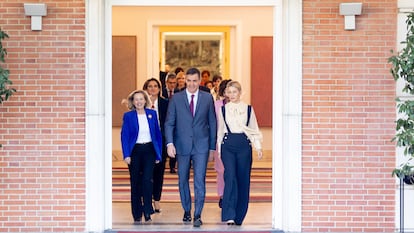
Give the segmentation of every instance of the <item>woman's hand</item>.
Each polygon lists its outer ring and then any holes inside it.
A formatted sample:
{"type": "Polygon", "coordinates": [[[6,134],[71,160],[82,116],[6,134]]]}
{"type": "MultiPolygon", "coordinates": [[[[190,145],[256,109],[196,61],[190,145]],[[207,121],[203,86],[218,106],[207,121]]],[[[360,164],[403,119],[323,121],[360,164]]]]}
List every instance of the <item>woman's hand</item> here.
{"type": "Polygon", "coordinates": [[[258,150],[257,152],[258,156],[258,160],[261,160],[263,156],[263,154],[262,150],[258,150]]]}
{"type": "Polygon", "coordinates": [[[131,157],[126,157],[124,160],[124,161],[126,164],[130,165],[131,159],[131,157]]]}

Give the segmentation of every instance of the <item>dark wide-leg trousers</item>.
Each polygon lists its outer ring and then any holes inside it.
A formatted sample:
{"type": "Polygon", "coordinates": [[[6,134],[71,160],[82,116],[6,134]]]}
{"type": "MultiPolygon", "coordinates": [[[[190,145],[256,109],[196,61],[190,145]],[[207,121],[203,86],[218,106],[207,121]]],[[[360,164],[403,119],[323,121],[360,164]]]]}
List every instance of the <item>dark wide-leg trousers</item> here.
{"type": "Polygon", "coordinates": [[[156,164],[155,165],[153,173],[153,200],[155,201],[159,201],[161,200],[162,188],[163,188],[164,174],[166,165],[167,153],[165,145],[163,148],[162,155],[162,160],[160,163],[156,164]]]}
{"type": "Polygon", "coordinates": [[[249,201],[250,185],[250,181],[252,161],[252,148],[250,142],[244,133],[239,134],[229,133],[224,136],[223,143],[221,146],[221,157],[224,167],[224,180],[225,184],[223,197],[222,216],[222,221],[234,220],[236,224],[241,225],[247,213],[249,201]]]}
{"type": "Polygon", "coordinates": [[[132,214],[135,222],[141,219],[143,213],[147,216],[151,214],[152,204],[153,178],[153,172],[155,161],[156,156],[153,144],[151,142],[146,144],[137,144],[135,145],[131,154],[131,161],[129,167],[128,165],[130,175],[131,195],[131,204],[132,214]]]}

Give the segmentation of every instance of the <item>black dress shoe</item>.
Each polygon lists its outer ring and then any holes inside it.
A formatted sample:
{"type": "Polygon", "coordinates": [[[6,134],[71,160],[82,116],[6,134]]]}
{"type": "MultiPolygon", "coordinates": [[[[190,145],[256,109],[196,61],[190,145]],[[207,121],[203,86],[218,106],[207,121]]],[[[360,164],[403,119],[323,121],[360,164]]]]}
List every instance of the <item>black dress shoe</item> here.
{"type": "Polygon", "coordinates": [[[203,224],[201,220],[201,217],[199,216],[195,216],[194,219],[193,226],[195,227],[199,227],[203,224]]]}
{"type": "Polygon", "coordinates": [[[155,209],[154,212],[156,213],[160,213],[162,211],[159,209],[155,209]]]}
{"type": "Polygon", "coordinates": [[[183,218],[183,222],[191,222],[192,218],[191,217],[190,211],[185,211],[183,218]]]}

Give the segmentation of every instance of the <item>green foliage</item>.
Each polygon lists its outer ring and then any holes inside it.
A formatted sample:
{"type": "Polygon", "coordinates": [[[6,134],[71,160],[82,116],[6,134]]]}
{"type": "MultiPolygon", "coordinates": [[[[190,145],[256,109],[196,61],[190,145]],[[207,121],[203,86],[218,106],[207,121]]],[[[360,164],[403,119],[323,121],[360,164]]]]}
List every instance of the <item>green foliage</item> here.
{"type": "MultiPolygon", "coordinates": [[[[16,91],[15,89],[10,87],[12,85],[12,81],[10,80],[9,79],[9,70],[5,69],[4,68],[0,66],[0,104],[4,101],[8,100],[9,97],[16,91]]],[[[0,63],[5,63],[5,57],[7,54],[7,50],[3,47],[2,42],[5,39],[9,38],[8,34],[6,33],[0,28],[0,63]]]]}
{"type": "MultiPolygon", "coordinates": [[[[407,161],[401,164],[393,170],[392,175],[399,177],[410,175],[414,173],[414,166],[410,165],[414,157],[414,100],[406,99],[408,100],[402,100],[397,98],[397,108],[400,116],[396,122],[396,133],[392,141],[395,141],[397,146],[404,148],[404,155],[408,157],[407,161]]],[[[414,11],[407,16],[406,24],[407,28],[406,40],[400,43],[405,46],[402,50],[388,59],[388,61],[392,66],[390,71],[395,81],[400,80],[404,80],[404,85],[402,92],[414,95],[414,11]]]]}

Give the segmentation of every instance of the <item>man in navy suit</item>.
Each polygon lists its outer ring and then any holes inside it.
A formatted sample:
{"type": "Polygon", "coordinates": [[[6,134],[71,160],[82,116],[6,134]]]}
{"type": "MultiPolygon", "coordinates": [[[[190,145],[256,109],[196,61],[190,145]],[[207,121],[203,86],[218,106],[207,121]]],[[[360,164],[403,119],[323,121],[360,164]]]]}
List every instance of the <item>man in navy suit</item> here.
{"type": "Polygon", "coordinates": [[[205,178],[208,160],[213,158],[213,153],[216,148],[216,134],[217,130],[215,109],[212,94],[199,90],[201,78],[199,69],[191,68],[186,71],[186,90],[177,93],[170,99],[167,114],[165,125],[165,134],[168,156],[177,158],[178,166],[179,188],[181,203],[184,210],[183,222],[191,222],[191,195],[189,185],[189,181],[190,167],[193,166],[194,182],[194,193],[195,197],[194,216],[193,227],[199,227],[202,225],[201,216],[205,198],[205,178]]]}

